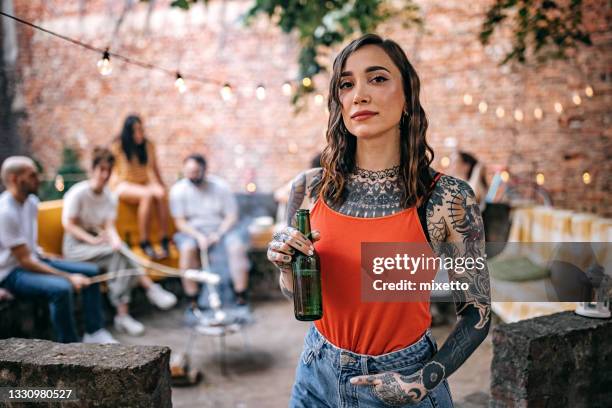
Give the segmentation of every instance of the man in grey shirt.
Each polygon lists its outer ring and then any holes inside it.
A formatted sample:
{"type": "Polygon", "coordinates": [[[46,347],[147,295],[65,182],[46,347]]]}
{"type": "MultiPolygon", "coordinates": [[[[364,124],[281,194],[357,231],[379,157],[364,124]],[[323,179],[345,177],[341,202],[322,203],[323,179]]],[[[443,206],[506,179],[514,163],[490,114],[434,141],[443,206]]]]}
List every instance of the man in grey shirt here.
{"type": "Polygon", "coordinates": [[[116,343],[115,339],[104,329],[101,296],[98,284],[91,284],[90,278],[100,272],[96,264],[45,259],[37,254],[37,208],[38,200],[35,196],[39,185],[38,174],[32,159],[22,156],[12,156],[4,161],[0,170],[0,177],[7,190],[0,195],[0,285],[18,297],[45,297],[49,302],[52,324],[58,342],[79,342],[74,319],[73,292],[80,290],[82,294],[85,330],[84,342],[93,343],[116,343]]]}
{"type": "MultiPolygon", "coordinates": [[[[200,264],[200,251],[207,251],[210,262],[210,271],[221,276],[220,292],[223,305],[233,304],[235,298],[231,289],[233,285],[239,303],[244,300],[247,283],[247,269],[243,268],[232,273],[228,259],[228,244],[231,250],[233,240],[228,233],[238,220],[238,206],[233,193],[225,182],[220,178],[206,174],[206,160],[201,154],[193,154],[185,159],[183,170],[184,178],[180,180],[171,188],[169,196],[171,213],[178,231],[173,238],[180,252],[180,265],[182,269],[198,268],[200,264]]],[[[196,281],[183,280],[183,286],[187,295],[194,302],[198,297],[198,289],[196,281]]],[[[208,306],[207,292],[205,288],[200,294],[197,303],[204,308],[208,306]]],[[[232,251],[232,257],[246,257],[239,251],[232,251]]]]}

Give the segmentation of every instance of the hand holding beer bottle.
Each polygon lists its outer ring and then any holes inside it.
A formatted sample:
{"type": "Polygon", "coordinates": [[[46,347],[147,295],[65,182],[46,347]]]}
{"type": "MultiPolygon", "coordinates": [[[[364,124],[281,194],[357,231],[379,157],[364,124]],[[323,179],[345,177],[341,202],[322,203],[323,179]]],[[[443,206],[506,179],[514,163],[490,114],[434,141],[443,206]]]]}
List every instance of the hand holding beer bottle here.
{"type": "Polygon", "coordinates": [[[281,287],[285,286],[283,291],[292,295],[294,300],[294,310],[297,319],[306,321],[317,320],[322,316],[320,265],[318,257],[312,244],[320,239],[319,231],[310,231],[309,210],[298,210],[296,216],[297,228],[287,227],[274,235],[273,240],[269,243],[267,256],[269,260],[278,266],[281,270],[281,287]]]}

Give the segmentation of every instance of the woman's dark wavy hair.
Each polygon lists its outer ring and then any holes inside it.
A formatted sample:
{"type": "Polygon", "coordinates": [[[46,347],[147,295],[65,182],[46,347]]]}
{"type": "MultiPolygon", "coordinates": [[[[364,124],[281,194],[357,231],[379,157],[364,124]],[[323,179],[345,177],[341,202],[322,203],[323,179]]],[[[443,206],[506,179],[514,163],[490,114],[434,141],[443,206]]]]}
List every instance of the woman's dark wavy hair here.
{"type": "Polygon", "coordinates": [[[140,163],[144,165],[148,162],[147,151],[147,140],[140,144],[136,144],[134,140],[134,125],[139,122],[142,126],[142,121],[140,117],[136,115],[130,115],[126,117],[123,126],[120,136],[119,136],[123,152],[124,152],[129,162],[134,154],[140,163]]]}
{"type": "Polygon", "coordinates": [[[397,43],[374,34],[366,34],[347,45],[334,60],[332,76],[330,82],[328,102],[329,115],[328,128],[326,135],[327,145],[322,154],[321,163],[324,170],[322,178],[319,184],[322,196],[332,204],[342,203],[345,184],[349,174],[355,170],[356,137],[350,133],[344,124],[341,111],[342,107],[339,96],[339,89],[341,74],[350,55],[362,47],[368,45],[374,45],[382,48],[398,68],[402,76],[406,107],[400,122],[400,173],[401,203],[403,208],[408,208],[416,205],[419,198],[426,196],[431,180],[428,168],[434,157],[433,151],[426,141],[426,134],[428,123],[425,112],[419,100],[420,82],[418,75],[401,48],[397,43]]]}

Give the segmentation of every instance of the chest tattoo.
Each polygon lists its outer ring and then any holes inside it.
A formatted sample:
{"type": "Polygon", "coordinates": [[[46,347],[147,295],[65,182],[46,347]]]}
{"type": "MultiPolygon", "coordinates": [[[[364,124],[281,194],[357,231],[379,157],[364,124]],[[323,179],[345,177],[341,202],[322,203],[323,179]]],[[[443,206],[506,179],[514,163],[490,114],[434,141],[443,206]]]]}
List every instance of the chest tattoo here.
{"type": "Polygon", "coordinates": [[[398,181],[399,171],[399,166],[383,170],[375,171],[358,168],[350,175],[345,186],[344,194],[345,200],[340,204],[330,206],[336,211],[346,215],[364,218],[371,218],[384,216],[394,214],[404,209],[401,206],[401,192],[398,181]]]}

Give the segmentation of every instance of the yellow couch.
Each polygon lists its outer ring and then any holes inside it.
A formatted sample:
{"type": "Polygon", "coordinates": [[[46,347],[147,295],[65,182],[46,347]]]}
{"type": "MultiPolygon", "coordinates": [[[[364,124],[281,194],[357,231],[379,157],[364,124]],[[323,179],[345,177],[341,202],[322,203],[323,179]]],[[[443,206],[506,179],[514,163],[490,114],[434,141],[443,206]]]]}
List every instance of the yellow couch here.
{"type": "MultiPolygon", "coordinates": [[[[53,200],[39,203],[38,220],[38,243],[46,253],[61,255],[62,251],[63,229],[61,219],[63,204],[63,200],[53,200]]],[[[118,233],[122,239],[130,244],[135,253],[144,256],[138,244],[139,240],[137,221],[137,206],[120,202],[119,205],[116,225],[118,233]]],[[[178,252],[172,247],[170,257],[160,262],[165,265],[176,267],[178,266],[178,252]]],[[[160,234],[160,228],[154,216],[151,227],[151,238],[152,242],[159,242],[160,234]]],[[[170,220],[170,234],[172,235],[176,229],[170,220]]]]}

